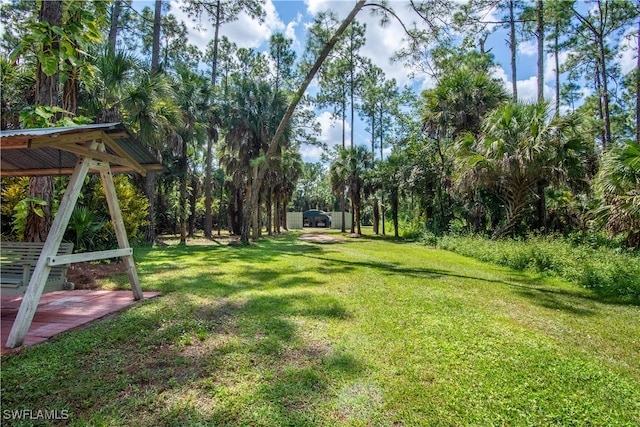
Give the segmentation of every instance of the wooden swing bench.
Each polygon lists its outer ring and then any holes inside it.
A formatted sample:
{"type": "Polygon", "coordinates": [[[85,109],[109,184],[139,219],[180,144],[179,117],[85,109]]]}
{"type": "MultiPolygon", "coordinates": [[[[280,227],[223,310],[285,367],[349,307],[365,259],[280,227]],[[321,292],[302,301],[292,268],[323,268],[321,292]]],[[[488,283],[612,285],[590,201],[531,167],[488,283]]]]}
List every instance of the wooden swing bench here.
{"type": "MultiPolygon", "coordinates": [[[[37,261],[43,249],[45,243],[31,242],[0,242],[1,253],[0,260],[0,283],[1,287],[0,292],[4,295],[16,295],[20,296],[24,295],[29,284],[30,279],[37,261]]],[[[50,292],[62,290],[70,290],[74,289],[74,284],[67,281],[66,275],[70,264],[61,264],[52,266],[44,288],[44,292],[50,292]]],[[[73,250],[73,243],[61,243],[58,252],[58,256],[71,254],[73,250]]]]}

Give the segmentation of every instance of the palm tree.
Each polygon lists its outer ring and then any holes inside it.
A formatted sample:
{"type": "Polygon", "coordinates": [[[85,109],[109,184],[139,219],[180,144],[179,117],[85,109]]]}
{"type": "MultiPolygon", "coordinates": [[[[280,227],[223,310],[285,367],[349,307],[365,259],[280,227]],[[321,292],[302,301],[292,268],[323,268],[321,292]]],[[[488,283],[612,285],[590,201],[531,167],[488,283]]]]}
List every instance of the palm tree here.
{"type": "Polygon", "coordinates": [[[464,64],[442,77],[436,87],[423,93],[424,104],[422,121],[425,131],[438,139],[451,138],[457,138],[465,132],[470,132],[477,135],[484,116],[506,100],[507,96],[500,82],[491,78],[486,71],[472,69],[464,64]]]}
{"type": "Polygon", "coordinates": [[[405,153],[401,151],[398,153],[393,153],[384,160],[378,163],[378,167],[375,175],[375,179],[387,198],[390,207],[387,211],[391,212],[394,229],[394,236],[399,238],[399,223],[398,219],[400,198],[404,184],[405,186],[407,168],[410,167],[408,160],[405,153]]]}
{"type": "Polygon", "coordinates": [[[472,193],[482,189],[492,192],[500,201],[506,217],[501,225],[494,231],[493,238],[503,237],[516,231],[527,210],[536,201],[535,194],[540,185],[557,184],[568,179],[570,174],[577,174],[584,164],[580,160],[586,147],[577,132],[577,116],[551,117],[553,112],[548,103],[509,103],[499,108],[487,117],[483,123],[481,135],[477,138],[470,134],[462,142],[460,147],[466,154],[465,158],[466,162],[458,180],[459,187],[472,193]]]}
{"type": "Polygon", "coordinates": [[[623,146],[612,149],[603,157],[600,171],[596,177],[595,186],[597,194],[603,199],[604,205],[595,211],[596,220],[610,232],[614,234],[626,233],[627,244],[632,247],[638,247],[640,243],[640,147],[629,139],[623,146]]]}
{"type": "MultiPolygon", "coordinates": [[[[265,160],[265,154],[269,149],[269,144],[286,107],[286,101],[283,94],[274,92],[267,82],[248,79],[237,81],[234,94],[234,98],[226,108],[225,116],[227,121],[228,132],[225,139],[226,143],[221,161],[230,176],[236,199],[236,208],[240,209],[240,234],[242,243],[248,243],[251,229],[253,229],[252,237],[257,238],[260,231],[259,218],[258,214],[262,183],[273,165],[265,160]],[[262,173],[262,179],[257,178],[262,173]]],[[[288,145],[290,131],[287,131],[278,149],[277,153],[282,153],[282,149],[288,145]]]]}
{"type": "Polygon", "coordinates": [[[204,77],[193,72],[181,66],[177,71],[177,75],[175,91],[176,95],[176,102],[182,113],[184,125],[178,132],[179,138],[178,156],[180,191],[180,206],[179,210],[180,218],[180,244],[186,244],[187,230],[187,221],[189,208],[187,199],[189,176],[189,156],[198,144],[206,140],[207,136],[206,122],[207,108],[209,96],[207,83],[204,77]]]}
{"type": "MultiPolygon", "coordinates": [[[[139,140],[156,150],[156,155],[165,150],[168,141],[176,141],[177,136],[176,129],[182,128],[182,118],[175,100],[175,93],[169,78],[163,72],[151,75],[135,55],[121,51],[114,52],[108,49],[95,56],[94,64],[96,69],[95,78],[86,82],[87,90],[81,94],[85,97],[83,104],[87,107],[85,113],[95,118],[98,123],[123,122],[139,140]]],[[[155,225],[156,174],[152,171],[146,175],[144,191],[149,200],[149,225],[147,231],[147,240],[152,243],[155,239],[155,225]]]]}
{"type": "Polygon", "coordinates": [[[346,190],[347,194],[351,201],[353,220],[351,226],[351,233],[356,233],[355,227],[357,223],[357,234],[361,234],[361,225],[360,216],[365,179],[366,170],[371,168],[372,156],[364,146],[354,146],[347,149],[339,149],[338,156],[331,166],[330,171],[330,175],[333,189],[336,194],[341,194],[346,190]]]}

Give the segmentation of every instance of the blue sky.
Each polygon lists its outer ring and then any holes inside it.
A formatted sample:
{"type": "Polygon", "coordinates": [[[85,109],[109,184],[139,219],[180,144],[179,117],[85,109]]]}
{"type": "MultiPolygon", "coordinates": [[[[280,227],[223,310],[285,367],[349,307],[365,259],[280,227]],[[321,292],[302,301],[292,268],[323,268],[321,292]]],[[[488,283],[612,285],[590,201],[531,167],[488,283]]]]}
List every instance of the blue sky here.
{"type": "MultiPolygon", "coordinates": [[[[343,18],[353,7],[354,0],[265,0],[266,17],[263,23],[258,23],[244,14],[235,22],[224,24],[220,32],[241,47],[248,47],[262,50],[268,48],[268,40],[273,33],[280,32],[294,40],[294,48],[300,57],[304,49],[306,28],[316,14],[323,10],[331,9],[343,18]]],[[[392,63],[389,58],[403,45],[402,39],[403,31],[399,24],[393,21],[383,29],[377,23],[378,19],[372,16],[365,10],[358,15],[357,19],[367,24],[367,43],[361,51],[363,55],[371,58],[373,62],[384,70],[388,78],[395,78],[400,86],[409,85],[418,91],[433,86],[433,81],[425,74],[418,73],[414,79],[409,79],[410,71],[400,63],[392,63]]],[[[536,94],[536,52],[535,41],[520,42],[518,50],[518,96],[523,99],[534,98],[536,94]]],[[[494,72],[495,76],[503,79],[505,88],[511,90],[510,52],[505,40],[508,35],[504,29],[495,32],[488,37],[486,49],[491,49],[498,64],[494,72]]],[[[203,50],[214,35],[212,26],[203,25],[204,29],[195,31],[191,22],[180,10],[180,0],[170,0],[171,12],[186,23],[190,30],[190,42],[203,50]]],[[[318,111],[318,119],[322,128],[320,139],[331,146],[341,143],[341,126],[335,126],[329,112],[318,111]]],[[[554,96],[553,57],[547,56],[545,67],[545,95],[550,99],[554,96]]],[[[409,23],[415,20],[415,16],[406,8],[406,2],[398,0],[390,0],[389,4],[404,21],[409,23]]],[[[358,121],[354,122],[355,144],[367,144],[370,139],[363,122],[358,121]]],[[[318,161],[320,153],[319,149],[312,147],[303,147],[302,152],[304,161],[318,161]]],[[[633,52],[627,52],[625,57],[620,59],[626,73],[634,64],[633,52]]],[[[135,4],[136,8],[147,6],[153,7],[153,2],[138,0],[135,4]]]]}

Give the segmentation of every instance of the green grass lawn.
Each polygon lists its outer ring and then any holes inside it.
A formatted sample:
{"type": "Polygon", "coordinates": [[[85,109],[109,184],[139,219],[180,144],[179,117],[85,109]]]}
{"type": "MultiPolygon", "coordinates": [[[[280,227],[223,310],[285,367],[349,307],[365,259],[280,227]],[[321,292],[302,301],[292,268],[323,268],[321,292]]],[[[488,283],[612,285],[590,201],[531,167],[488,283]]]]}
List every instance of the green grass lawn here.
{"type": "MultiPolygon", "coordinates": [[[[371,237],[347,238],[342,243],[322,244],[299,241],[297,232],[272,239],[262,239],[252,248],[222,245],[172,246],[138,249],[136,253],[143,289],[163,291],[163,295],[99,322],[2,358],[2,411],[24,408],[69,411],[69,425],[160,426],[225,425],[363,425],[518,425],[640,425],[640,307],[633,304],[615,304],[572,284],[512,271],[420,245],[371,237]]],[[[126,286],[126,277],[116,277],[115,285],[126,286]]]]}

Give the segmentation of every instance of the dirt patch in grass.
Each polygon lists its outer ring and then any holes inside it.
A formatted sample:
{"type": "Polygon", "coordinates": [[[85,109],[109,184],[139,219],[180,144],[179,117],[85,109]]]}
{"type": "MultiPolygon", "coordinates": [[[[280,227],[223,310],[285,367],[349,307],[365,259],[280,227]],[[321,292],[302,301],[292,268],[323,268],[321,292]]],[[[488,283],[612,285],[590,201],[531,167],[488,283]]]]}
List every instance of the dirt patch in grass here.
{"type": "Polygon", "coordinates": [[[96,290],[101,288],[101,285],[97,282],[101,279],[110,277],[126,272],[126,265],[122,262],[100,263],[83,262],[72,264],[67,271],[67,281],[74,283],[76,289],[96,290]]]}
{"type": "Polygon", "coordinates": [[[304,233],[300,235],[299,239],[305,241],[315,243],[322,243],[326,244],[343,242],[345,240],[340,236],[330,235],[323,233],[304,233]]]}

